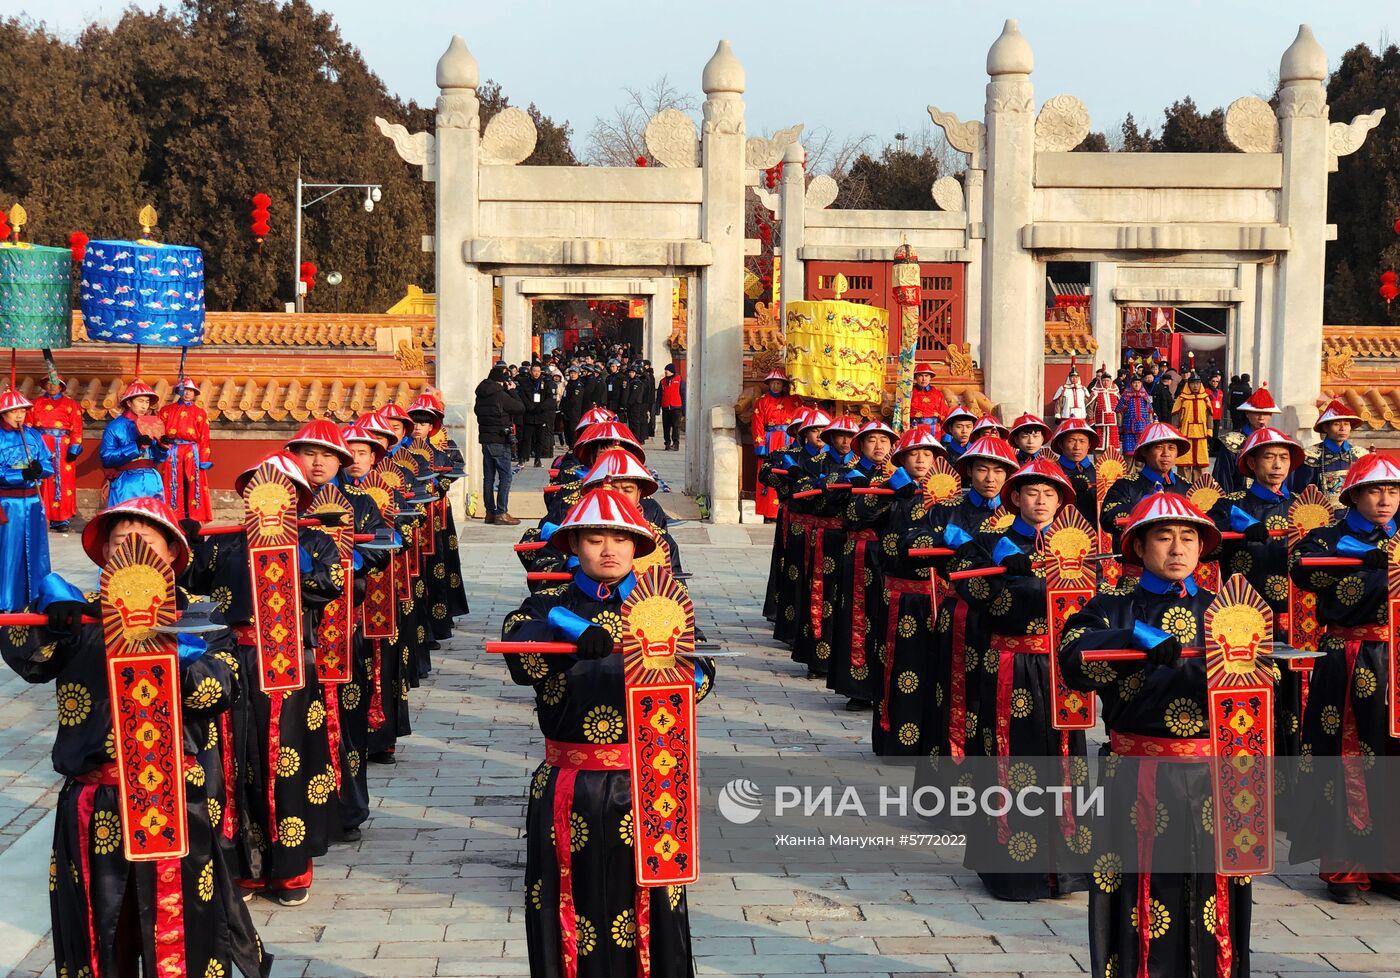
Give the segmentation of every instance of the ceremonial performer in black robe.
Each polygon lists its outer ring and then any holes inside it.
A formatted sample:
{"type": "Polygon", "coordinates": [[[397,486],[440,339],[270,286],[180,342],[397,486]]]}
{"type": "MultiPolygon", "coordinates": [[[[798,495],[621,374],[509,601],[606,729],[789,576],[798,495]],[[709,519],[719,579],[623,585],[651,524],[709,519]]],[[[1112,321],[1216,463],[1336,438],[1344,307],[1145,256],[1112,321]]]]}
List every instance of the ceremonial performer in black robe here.
{"type": "Polygon", "coordinates": [[[1058,652],[1064,681],[1073,689],[1098,692],[1110,740],[1103,770],[1108,820],[1096,833],[1089,903],[1090,970],[1094,978],[1208,976],[1235,978],[1249,975],[1250,877],[1223,877],[1214,874],[1211,771],[1208,765],[1156,760],[1209,756],[1212,749],[1206,720],[1207,690],[1205,659],[1181,656],[1183,648],[1200,649],[1204,643],[1204,614],[1215,595],[1197,586],[1194,575],[1202,554],[1218,547],[1219,534],[1209,519],[1181,495],[1155,492],[1138,503],[1123,531],[1124,561],[1137,579],[1097,595],[1068,620],[1058,652]],[[1159,848],[1210,872],[1151,872],[1153,852],[1159,848]],[[1146,661],[1105,662],[1085,660],[1085,652],[1096,649],[1135,649],[1146,653],[1146,661]]]}
{"type": "MultiPolygon", "coordinates": [[[[639,959],[649,960],[651,978],[686,978],[694,974],[685,890],[683,886],[643,888],[636,885],[623,659],[612,651],[622,629],[621,605],[635,584],[632,559],[649,554],[657,544],[645,519],[620,493],[604,488],[590,491],[551,538],[578,559],[580,564],[572,582],[535,593],[504,621],[503,638],[514,641],[574,642],[579,650],[572,654],[515,654],[506,656],[512,680],[534,688],[538,719],[545,742],[545,760],[532,777],[526,831],[525,921],[531,974],[537,978],[607,978],[639,974],[639,959]],[[556,825],[567,825],[567,839],[558,838],[556,825]]],[[[699,659],[696,668],[697,699],[704,699],[712,687],[714,669],[711,660],[699,659]]]]}
{"type": "Polygon", "coordinates": [[[1102,510],[1103,528],[1113,535],[1115,542],[1120,540],[1123,522],[1142,498],[1152,493],[1167,492],[1185,495],[1190,487],[1174,470],[1178,456],[1190,451],[1191,443],[1175,428],[1165,422],[1153,422],[1141,435],[1132,456],[1140,467],[1137,474],[1119,479],[1106,492],[1102,510]]]}
{"type": "MultiPolygon", "coordinates": [[[[213,723],[238,694],[228,632],[179,637],[183,772],[189,853],[185,857],[131,862],[124,851],[115,744],[103,624],[82,624],[83,614],[101,615],[100,607],[55,573],[42,580],[32,608],[48,617],[46,626],[0,628],[0,649],[7,664],[27,682],[56,684],[58,725],[52,755],[55,770],[65,778],[57,799],[55,833],[48,880],[55,966],[59,975],[227,975],[234,966],[247,978],[267,975],[271,967],[216,838],[219,814],[205,791],[205,770],[195,761],[213,723]]],[[[139,496],[99,512],[84,529],[83,547],[94,563],[105,565],[111,552],[130,535],[139,536],[178,575],[190,554],[174,512],[160,499],[139,496]]]]}

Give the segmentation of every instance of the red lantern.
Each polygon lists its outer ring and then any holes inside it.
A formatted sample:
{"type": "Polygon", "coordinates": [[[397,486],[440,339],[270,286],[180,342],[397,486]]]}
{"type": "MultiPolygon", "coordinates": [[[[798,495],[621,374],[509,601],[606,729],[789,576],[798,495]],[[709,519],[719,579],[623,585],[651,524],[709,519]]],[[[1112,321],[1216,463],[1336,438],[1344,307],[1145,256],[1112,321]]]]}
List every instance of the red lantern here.
{"type": "Polygon", "coordinates": [[[84,257],[86,248],[90,240],[89,236],[80,231],[73,231],[68,237],[68,241],[74,262],[81,262],[84,257]]]}
{"type": "Polygon", "coordinates": [[[640,155],[635,158],[635,165],[638,167],[644,167],[648,166],[648,162],[646,156],[640,155]]]}
{"type": "Polygon", "coordinates": [[[269,217],[269,209],[272,199],[264,193],[256,193],[251,199],[253,204],[251,230],[260,247],[270,230],[269,217]]]}
{"type": "Polygon", "coordinates": [[[1400,283],[1400,277],[1394,270],[1386,270],[1380,274],[1380,282],[1394,284],[1400,283]]]}
{"type": "Polygon", "coordinates": [[[5,215],[0,212],[0,240],[8,240],[11,235],[11,228],[5,215]]]}
{"type": "Polygon", "coordinates": [[[1387,282],[1382,284],[1379,291],[1381,296],[1388,305],[1400,294],[1400,288],[1393,282],[1387,282]]]}
{"type": "Polygon", "coordinates": [[[1400,234],[1400,219],[1397,219],[1394,225],[1394,229],[1397,234],[1400,234]]]}
{"type": "Polygon", "coordinates": [[[318,272],[318,268],[313,262],[305,261],[300,264],[300,281],[304,284],[307,294],[314,288],[315,278],[318,272]]]}

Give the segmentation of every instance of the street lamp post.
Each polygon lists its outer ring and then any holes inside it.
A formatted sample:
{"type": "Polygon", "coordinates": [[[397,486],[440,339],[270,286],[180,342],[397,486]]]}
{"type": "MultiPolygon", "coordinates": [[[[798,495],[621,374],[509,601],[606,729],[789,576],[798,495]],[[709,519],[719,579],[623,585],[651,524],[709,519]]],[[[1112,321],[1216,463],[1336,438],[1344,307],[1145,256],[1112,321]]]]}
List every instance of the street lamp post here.
{"type": "Polygon", "coordinates": [[[382,198],[382,187],[378,184],[326,183],[307,183],[302,181],[299,165],[295,191],[294,275],[293,280],[296,312],[304,312],[304,292],[301,280],[302,248],[302,214],[304,210],[344,189],[364,189],[366,193],[363,205],[366,212],[372,212],[375,204],[382,198]],[[303,193],[305,189],[326,191],[308,201],[303,202],[303,193]]]}

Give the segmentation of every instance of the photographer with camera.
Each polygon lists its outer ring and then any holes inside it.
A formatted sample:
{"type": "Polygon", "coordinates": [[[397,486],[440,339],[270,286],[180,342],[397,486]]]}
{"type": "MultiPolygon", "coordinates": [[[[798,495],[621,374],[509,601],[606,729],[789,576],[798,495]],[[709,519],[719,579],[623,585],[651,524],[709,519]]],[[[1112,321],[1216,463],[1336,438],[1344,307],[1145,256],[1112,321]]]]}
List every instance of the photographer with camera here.
{"type": "Polygon", "coordinates": [[[509,492],[513,476],[512,447],[516,441],[514,424],[525,413],[525,407],[504,364],[496,364],[486,378],[476,386],[474,411],[478,424],[483,461],[483,496],[487,512],[485,523],[500,525],[518,525],[519,521],[508,513],[509,492]]]}

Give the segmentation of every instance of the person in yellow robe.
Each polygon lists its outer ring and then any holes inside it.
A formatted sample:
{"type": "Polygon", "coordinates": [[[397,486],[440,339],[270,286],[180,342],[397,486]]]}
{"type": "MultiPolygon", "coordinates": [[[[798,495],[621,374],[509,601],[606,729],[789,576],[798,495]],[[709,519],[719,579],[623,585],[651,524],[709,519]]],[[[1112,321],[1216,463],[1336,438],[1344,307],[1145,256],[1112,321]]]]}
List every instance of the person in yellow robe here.
{"type": "Polygon", "coordinates": [[[1193,372],[1188,377],[1173,406],[1173,413],[1178,429],[1190,443],[1190,449],[1177,462],[1178,467],[1204,468],[1209,465],[1208,445],[1212,430],[1211,396],[1205,390],[1199,375],[1193,372]]]}

